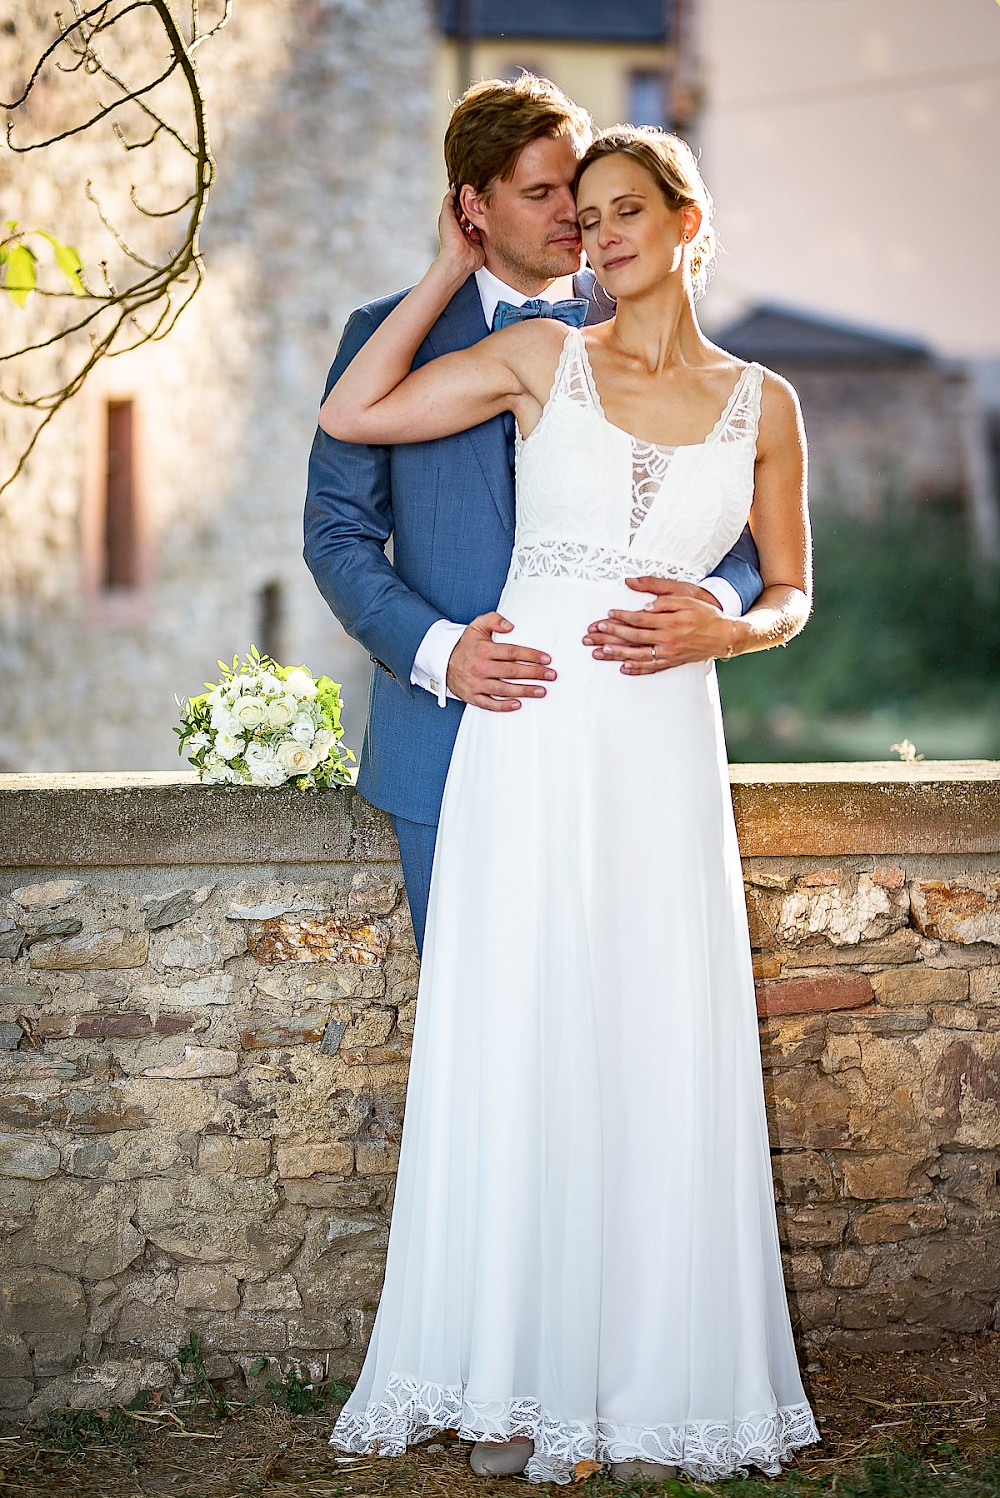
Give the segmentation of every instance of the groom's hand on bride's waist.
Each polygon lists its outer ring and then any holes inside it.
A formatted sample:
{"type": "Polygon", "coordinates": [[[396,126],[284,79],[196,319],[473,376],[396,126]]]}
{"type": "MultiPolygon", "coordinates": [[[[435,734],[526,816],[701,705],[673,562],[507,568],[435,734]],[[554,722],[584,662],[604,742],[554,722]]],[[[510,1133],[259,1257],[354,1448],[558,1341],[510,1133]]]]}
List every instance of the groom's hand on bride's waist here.
{"type": "Polygon", "coordinates": [[[658,577],[646,576],[626,579],[628,586],[640,593],[654,594],[653,600],[633,611],[616,609],[589,625],[582,644],[590,646],[595,659],[617,663],[622,673],[642,676],[685,664],[730,655],[734,637],[734,621],[724,616],[716,596],[697,585],[658,577]]]}
{"type": "Polygon", "coordinates": [[[493,638],[495,634],[507,634],[515,627],[498,613],[492,612],[475,618],[466,628],[453,649],[448,663],[447,684],[449,691],[464,702],[491,711],[510,711],[521,707],[521,699],[545,697],[544,681],[554,681],[556,674],[546,653],[519,644],[507,644],[493,638]]]}

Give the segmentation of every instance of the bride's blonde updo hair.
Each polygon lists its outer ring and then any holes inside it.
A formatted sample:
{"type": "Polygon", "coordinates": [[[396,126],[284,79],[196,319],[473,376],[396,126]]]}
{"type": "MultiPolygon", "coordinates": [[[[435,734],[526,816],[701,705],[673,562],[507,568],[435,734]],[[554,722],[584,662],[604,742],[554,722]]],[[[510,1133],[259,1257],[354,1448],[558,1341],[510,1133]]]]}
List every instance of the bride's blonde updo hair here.
{"type": "Polygon", "coordinates": [[[702,222],[698,235],[687,248],[693,295],[697,298],[704,294],[713,269],[716,255],[716,238],[712,222],[714,206],[690,146],[680,137],[651,126],[617,125],[599,133],[579,163],[574,182],[574,191],[578,190],[582,175],[594,162],[608,156],[625,155],[639,163],[654,178],[671,210],[678,210],[688,206],[698,206],[702,213],[702,222]]]}

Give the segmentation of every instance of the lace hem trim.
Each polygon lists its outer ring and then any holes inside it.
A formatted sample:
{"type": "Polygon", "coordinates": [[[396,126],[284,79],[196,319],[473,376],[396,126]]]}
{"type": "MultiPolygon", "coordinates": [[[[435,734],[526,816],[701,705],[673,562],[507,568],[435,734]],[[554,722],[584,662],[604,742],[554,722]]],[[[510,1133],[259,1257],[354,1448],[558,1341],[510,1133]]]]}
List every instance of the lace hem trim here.
{"type": "Polygon", "coordinates": [[[531,1482],[571,1483],[579,1461],[623,1462],[636,1459],[677,1466],[699,1481],[714,1481],[751,1465],[774,1477],[795,1449],[821,1439],[809,1405],[804,1403],[746,1416],[734,1423],[703,1421],[645,1429],[598,1421],[594,1424],[559,1420],[533,1399],[487,1402],[468,1400],[462,1386],[442,1386],[394,1375],[387,1381],[385,1398],[356,1413],[345,1408],[337,1421],[329,1443],[346,1451],[363,1455],[398,1456],[410,1446],[444,1430],[456,1430],[463,1440],[505,1441],[515,1436],[530,1437],[535,1447],[525,1473],[531,1482]]]}
{"type": "Polygon", "coordinates": [[[538,577],[569,577],[582,580],[619,582],[627,577],[653,575],[683,581],[699,583],[703,575],[688,568],[657,559],[638,557],[627,551],[564,540],[544,540],[519,546],[515,550],[509,575],[511,579],[538,577]]]}

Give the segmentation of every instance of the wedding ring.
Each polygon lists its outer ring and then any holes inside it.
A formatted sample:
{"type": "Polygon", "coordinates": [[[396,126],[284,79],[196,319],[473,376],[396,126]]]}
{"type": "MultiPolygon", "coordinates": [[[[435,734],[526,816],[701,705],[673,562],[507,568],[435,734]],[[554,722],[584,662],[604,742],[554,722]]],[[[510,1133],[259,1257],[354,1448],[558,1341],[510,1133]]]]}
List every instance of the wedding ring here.
{"type": "Polygon", "coordinates": [[[654,663],[656,660],[656,646],[654,643],[651,647],[651,659],[654,663]]]}

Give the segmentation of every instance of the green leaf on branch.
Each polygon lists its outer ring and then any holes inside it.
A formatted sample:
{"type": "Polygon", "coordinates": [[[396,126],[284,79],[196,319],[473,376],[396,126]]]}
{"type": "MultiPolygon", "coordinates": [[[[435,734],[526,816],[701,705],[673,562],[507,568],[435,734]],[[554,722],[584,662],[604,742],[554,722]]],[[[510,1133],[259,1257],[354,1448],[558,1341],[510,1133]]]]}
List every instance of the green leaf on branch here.
{"type": "Polygon", "coordinates": [[[17,305],[23,307],[34,289],[37,279],[36,258],[32,250],[21,242],[7,247],[4,259],[5,270],[4,279],[4,287],[17,305]]]}
{"type": "Polygon", "coordinates": [[[75,247],[65,244],[47,231],[39,230],[37,232],[51,244],[57,265],[72,289],[74,296],[85,296],[85,289],[81,279],[82,263],[75,247]]]}

